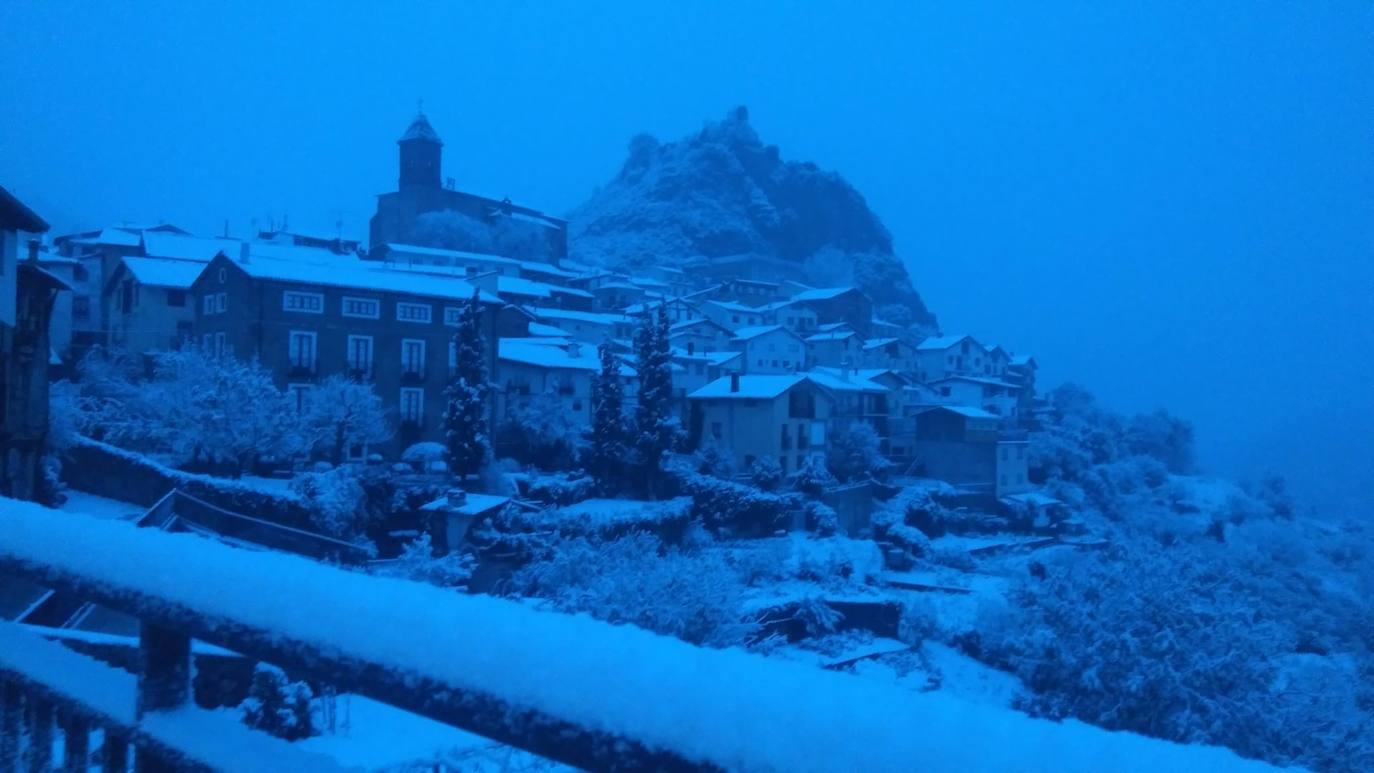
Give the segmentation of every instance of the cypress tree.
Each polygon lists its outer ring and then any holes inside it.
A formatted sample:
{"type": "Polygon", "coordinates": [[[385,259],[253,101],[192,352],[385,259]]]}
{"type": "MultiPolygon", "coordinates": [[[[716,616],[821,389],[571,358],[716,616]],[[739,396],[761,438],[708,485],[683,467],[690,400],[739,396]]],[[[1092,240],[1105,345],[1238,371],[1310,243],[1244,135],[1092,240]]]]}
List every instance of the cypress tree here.
{"type": "Polygon", "coordinates": [[[679,428],[672,411],[672,392],[671,361],[668,337],[669,329],[665,305],[660,305],[655,316],[647,316],[635,333],[636,366],[639,382],[635,427],[635,449],[643,472],[645,493],[651,497],[655,495],[659,471],[663,456],[676,444],[679,428]]]}
{"type": "Polygon", "coordinates": [[[598,348],[601,371],[593,377],[591,394],[592,424],[586,456],[586,466],[605,492],[613,488],[625,461],[627,428],[623,411],[623,395],[619,377],[620,364],[608,343],[602,343],[598,348]]]}
{"type": "Polygon", "coordinates": [[[481,313],[479,292],[475,288],[473,296],[463,309],[453,341],[456,346],[456,359],[455,368],[445,392],[447,402],[444,418],[445,435],[450,467],[455,473],[465,478],[480,469],[488,454],[490,441],[487,423],[487,398],[489,393],[484,356],[485,346],[481,329],[481,313]]]}

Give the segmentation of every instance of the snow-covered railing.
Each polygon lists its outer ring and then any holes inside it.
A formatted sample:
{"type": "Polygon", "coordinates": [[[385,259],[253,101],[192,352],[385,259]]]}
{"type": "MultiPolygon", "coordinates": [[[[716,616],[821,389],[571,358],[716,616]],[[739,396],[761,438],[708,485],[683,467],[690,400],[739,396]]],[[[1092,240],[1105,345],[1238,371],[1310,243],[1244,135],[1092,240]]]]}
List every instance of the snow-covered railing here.
{"type": "MultiPolygon", "coordinates": [[[[202,639],[370,697],[572,765],[593,769],[858,770],[1081,770],[1260,769],[1224,750],[1187,747],[1068,722],[1051,723],[937,694],[918,695],[888,683],[820,670],[732,650],[703,649],[627,626],[611,626],[588,618],[540,611],[512,602],[338,569],[291,555],[240,550],[190,535],[161,532],[0,500],[0,570],[77,593],[140,618],[145,628],[138,702],[161,712],[184,704],[189,694],[189,638],[202,639]]],[[[37,679],[35,664],[13,663],[7,668],[24,679],[37,679]]]]}

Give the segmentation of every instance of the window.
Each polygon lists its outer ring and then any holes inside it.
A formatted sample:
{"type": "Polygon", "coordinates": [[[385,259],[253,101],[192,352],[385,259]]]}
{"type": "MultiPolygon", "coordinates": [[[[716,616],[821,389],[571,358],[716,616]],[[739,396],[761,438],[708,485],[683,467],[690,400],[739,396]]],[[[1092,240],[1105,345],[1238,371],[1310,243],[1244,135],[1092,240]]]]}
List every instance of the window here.
{"type": "Polygon", "coordinates": [[[719,440],[723,438],[723,426],[721,422],[711,422],[711,434],[714,439],[719,440]]]}
{"type": "Polygon", "coordinates": [[[445,306],[443,314],[443,324],[450,326],[458,326],[461,318],[462,311],[461,307],[445,306]]]}
{"type": "Polygon", "coordinates": [[[193,326],[193,322],[186,320],[177,321],[177,337],[178,341],[183,341],[192,340],[193,326]]]}
{"type": "Polygon", "coordinates": [[[166,291],[167,303],[168,306],[177,307],[184,307],[186,304],[186,294],[184,290],[174,289],[169,289],[166,291]]]}
{"type": "Polygon", "coordinates": [[[133,282],[125,280],[121,287],[121,307],[123,312],[128,313],[132,311],[137,302],[137,287],[133,282]]]}
{"type": "Polygon", "coordinates": [[[349,371],[355,371],[363,378],[369,378],[372,372],[373,358],[373,338],[369,336],[349,335],[347,339],[347,359],[349,371]]]}
{"type": "Polygon", "coordinates": [[[423,403],[423,390],[419,388],[402,388],[400,396],[400,411],[402,420],[419,425],[422,421],[423,403]]]}
{"type": "Polygon", "coordinates": [[[343,316],[350,317],[372,319],[378,319],[380,315],[380,302],[375,299],[346,296],[342,298],[342,307],[341,312],[343,316]]]}
{"type": "Polygon", "coordinates": [[[349,444],[347,451],[347,459],[350,461],[363,461],[366,455],[366,444],[349,444]]]}
{"type": "Polygon", "coordinates": [[[290,331],[289,336],[289,350],[290,364],[293,369],[305,369],[313,372],[316,361],[316,333],[308,331],[290,331]]]}
{"type": "Polygon", "coordinates": [[[396,315],[397,320],[404,321],[426,323],[431,322],[432,308],[429,304],[421,304],[398,302],[396,308],[397,308],[396,315]]]}
{"type": "Polygon", "coordinates": [[[220,314],[225,313],[227,309],[227,294],[223,292],[215,294],[215,313],[220,314]]]}
{"type": "Polygon", "coordinates": [[[311,388],[311,384],[293,383],[288,385],[288,392],[291,398],[293,405],[298,414],[303,411],[311,388]]]}
{"type": "Polygon", "coordinates": [[[220,267],[217,272],[217,277],[218,283],[222,284],[226,282],[226,271],[224,267],[220,267]]]}
{"type": "Polygon", "coordinates": [[[74,296],[72,303],[72,311],[74,319],[81,320],[88,320],[90,316],[90,296],[74,296]]]}
{"type": "Polygon", "coordinates": [[[423,374],[425,366],[425,341],[420,339],[403,339],[401,346],[402,371],[406,374],[423,374]]]}
{"type": "Polygon", "coordinates": [[[214,339],[212,334],[207,333],[202,336],[202,348],[207,354],[212,352],[213,343],[214,339]]]}
{"type": "Polygon", "coordinates": [[[323,295],[319,293],[292,291],[283,291],[283,309],[290,312],[323,314],[323,295]]]}
{"type": "Polygon", "coordinates": [[[448,356],[447,360],[448,370],[448,375],[453,376],[457,370],[457,357],[458,347],[456,341],[450,340],[448,343],[448,356]]]}
{"type": "Polygon", "coordinates": [[[202,315],[211,315],[215,313],[216,303],[217,303],[215,294],[208,294],[202,297],[202,315]]]}
{"type": "Polygon", "coordinates": [[[214,348],[214,354],[218,357],[224,356],[230,353],[230,349],[227,344],[226,333],[222,332],[215,333],[214,348]]]}

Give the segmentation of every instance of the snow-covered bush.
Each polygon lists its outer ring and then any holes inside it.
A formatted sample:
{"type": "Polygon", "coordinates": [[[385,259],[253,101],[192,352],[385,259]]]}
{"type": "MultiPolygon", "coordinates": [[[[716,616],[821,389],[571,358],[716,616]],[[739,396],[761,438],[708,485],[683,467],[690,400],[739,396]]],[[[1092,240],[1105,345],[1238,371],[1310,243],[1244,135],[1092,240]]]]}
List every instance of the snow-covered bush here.
{"type": "Polygon", "coordinates": [[[584,612],[611,623],[626,623],[705,646],[720,647],[743,645],[760,629],[757,621],[744,607],[746,587],[738,571],[715,550],[690,551],[666,547],[655,537],[646,533],[634,533],[612,541],[591,541],[581,537],[557,542],[544,554],[515,573],[509,585],[513,593],[546,599],[563,612],[584,612]]]}
{"type": "Polygon", "coordinates": [[[776,459],[770,455],[763,455],[754,461],[749,470],[750,480],[755,486],[764,491],[774,491],[782,482],[785,476],[784,472],[776,459]]]}
{"type": "Polygon", "coordinates": [[[708,475],[727,480],[733,479],[739,471],[736,459],[729,449],[724,448],[712,440],[707,440],[695,454],[695,469],[699,474],[708,475]]]}
{"type": "Polygon", "coordinates": [[[404,545],[398,557],[380,570],[381,574],[427,583],[441,587],[464,588],[471,577],[476,561],[472,554],[452,552],[444,556],[434,556],[430,536],[426,533],[404,545]]]}
{"type": "Polygon", "coordinates": [[[821,597],[811,596],[801,600],[794,612],[793,616],[803,627],[808,637],[817,637],[833,633],[845,616],[827,605],[821,597]]]}
{"type": "Polygon", "coordinates": [[[1354,622],[1368,615],[1368,607],[1351,609],[1348,601],[1323,602],[1319,583],[1303,589],[1300,576],[1283,572],[1257,552],[1250,558],[1222,544],[1204,541],[1179,542],[1166,548],[1147,538],[1095,553],[1046,555],[1040,579],[1028,578],[1002,614],[990,614],[981,623],[981,656],[1011,669],[1033,690],[1024,707],[1047,717],[1076,717],[1093,723],[1179,741],[1227,745],[1245,755],[1328,770],[1364,770],[1374,758],[1374,689],[1359,688],[1342,703],[1344,713],[1331,713],[1325,697],[1285,687],[1285,654],[1341,646],[1359,653],[1354,670],[1374,673],[1367,646],[1348,638],[1354,622]],[[1315,646],[1302,643],[1314,631],[1325,635],[1315,646]]]}
{"type": "Polygon", "coordinates": [[[446,447],[441,443],[430,441],[425,441],[410,445],[401,453],[401,460],[410,464],[421,470],[430,462],[438,461],[442,462],[446,461],[448,452],[446,447]]]}
{"type": "Polygon", "coordinates": [[[553,392],[546,392],[532,397],[524,407],[515,409],[499,429],[502,449],[518,461],[548,470],[569,468],[587,442],[583,435],[583,422],[570,411],[562,398],[553,392]]]}
{"type": "Polygon", "coordinates": [[[524,491],[524,496],[539,502],[555,505],[566,505],[585,500],[595,495],[598,483],[592,478],[576,474],[557,473],[534,476],[530,478],[524,491]]]}
{"type": "Polygon", "coordinates": [[[289,741],[299,740],[316,734],[312,711],[313,691],[305,682],[291,682],[283,671],[267,664],[259,663],[255,668],[247,697],[239,706],[241,720],[248,726],[289,741]]]}
{"type": "Polygon", "coordinates": [[[798,491],[811,496],[819,496],[825,489],[836,485],[838,481],[828,468],[824,456],[818,453],[808,455],[793,477],[793,486],[798,491]]]}
{"type": "Polygon", "coordinates": [[[881,451],[881,440],[875,429],[866,422],[855,422],[831,435],[826,458],[830,470],[840,481],[849,482],[882,477],[892,464],[881,451]]]}
{"type": "Polygon", "coordinates": [[[838,514],[834,509],[823,503],[813,500],[808,500],[804,507],[806,528],[814,534],[821,537],[835,536],[840,530],[840,523],[838,514]]]}
{"type": "Polygon", "coordinates": [[[303,472],[290,481],[290,488],[312,511],[316,527],[324,533],[344,540],[354,540],[366,537],[368,525],[367,496],[357,474],[351,468],[342,467],[323,472],[303,472]]]}
{"type": "Polygon", "coordinates": [[[741,535],[767,535],[787,526],[795,498],[760,491],[752,487],[696,473],[676,473],[681,491],[692,498],[692,517],[700,521],[709,529],[727,528],[741,535]]]}
{"type": "Polygon", "coordinates": [[[782,565],[786,576],[828,584],[868,584],[876,581],[883,571],[883,560],[876,543],[869,540],[858,540],[841,537],[815,539],[793,534],[788,540],[790,549],[782,565]]]}
{"type": "Polygon", "coordinates": [[[380,443],[392,437],[394,432],[381,399],[371,384],[358,382],[337,374],[326,377],[307,391],[301,409],[299,420],[307,449],[321,453],[335,465],[343,464],[351,447],[380,443]]]}

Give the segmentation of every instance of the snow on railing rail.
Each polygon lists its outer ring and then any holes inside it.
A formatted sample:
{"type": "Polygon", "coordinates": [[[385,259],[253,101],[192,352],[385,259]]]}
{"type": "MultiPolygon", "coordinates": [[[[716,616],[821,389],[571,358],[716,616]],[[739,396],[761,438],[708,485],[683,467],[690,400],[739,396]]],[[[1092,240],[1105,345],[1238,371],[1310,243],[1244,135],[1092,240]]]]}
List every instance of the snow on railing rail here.
{"type": "Polygon", "coordinates": [[[919,695],[882,682],[764,658],[737,650],[704,649],[627,626],[610,626],[590,618],[537,611],[517,603],[332,568],[294,556],[237,550],[189,535],[139,530],[128,524],[68,515],[0,499],[0,570],[72,589],[158,625],[201,638],[289,669],[301,669],[333,684],[570,764],[596,769],[863,770],[1251,770],[1268,769],[1223,749],[1184,746],[1125,733],[1108,732],[1076,722],[1053,723],[935,693],[919,695]]]}

